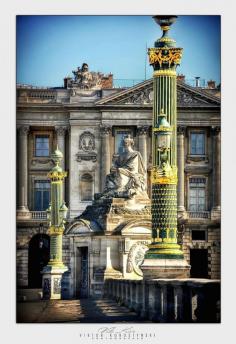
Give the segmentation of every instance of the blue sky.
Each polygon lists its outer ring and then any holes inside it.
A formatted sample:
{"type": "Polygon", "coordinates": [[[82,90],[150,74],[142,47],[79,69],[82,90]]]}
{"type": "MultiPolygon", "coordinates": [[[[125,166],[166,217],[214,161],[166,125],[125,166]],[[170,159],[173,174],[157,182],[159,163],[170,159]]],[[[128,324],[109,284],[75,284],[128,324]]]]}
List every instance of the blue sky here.
{"type": "MultiPolygon", "coordinates": [[[[64,77],[73,73],[70,73],[84,62],[88,63],[91,71],[99,71],[106,74],[113,73],[115,79],[145,79],[145,47],[153,47],[155,40],[161,36],[161,29],[154,21],[151,16],[53,16],[17,16],[16,40],[17,46],[17,83],[31,84],[37,86],[62,86],[64,77]]],[[[182,62],[176,71],[185,75],[187,80],[198,76],[206,80],[214,79],[218,84],[220,80],[220,16],[180,16],[170,30],[170,36],[176,40],[178,47],[182,47],[184,51],[182,62]]],[[[151,78],[153,70],[146,61],[146,77],[151,78]]]]}

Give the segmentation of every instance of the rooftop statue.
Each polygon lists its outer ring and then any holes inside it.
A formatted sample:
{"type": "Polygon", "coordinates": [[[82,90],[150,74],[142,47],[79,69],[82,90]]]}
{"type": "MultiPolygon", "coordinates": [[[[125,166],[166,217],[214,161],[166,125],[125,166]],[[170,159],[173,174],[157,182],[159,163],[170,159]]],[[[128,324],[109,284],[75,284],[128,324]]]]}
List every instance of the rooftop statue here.
{"type": "Polygon", "coordinates": [[[132,197],[136,196],[144,198],[148,198],[146,190],[146,171],[141,154],[137,151],[133,150],[134,140],[129,134],[123,138],[123,142],[124,152],[119,155],[117,159],[113,161],[113,164],[110,170],[110,174],[106,175],[106,180],[104,192],[101,194],[101,198],[106,197],[134,198],[132,197]]]}
{"type": "Polygon", "coordinates": [[[89,71],[89,67],[87,63],[83,63],[82,68],[78,67],[77,70],[73,71],[74,76],[74,80],[72,82],[71,80],[72,86],[78,87],[82,89],[89,89],[98,87],[101,83],[101,74],[99,73],[91,72],[89,71]]]}

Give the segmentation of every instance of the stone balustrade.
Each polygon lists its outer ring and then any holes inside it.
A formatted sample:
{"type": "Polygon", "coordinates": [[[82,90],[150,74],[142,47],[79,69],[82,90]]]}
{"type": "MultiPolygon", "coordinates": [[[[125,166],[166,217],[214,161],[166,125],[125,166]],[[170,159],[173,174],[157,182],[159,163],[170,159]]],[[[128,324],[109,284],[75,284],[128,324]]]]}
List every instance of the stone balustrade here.
{"type": "Polygon", "coordinates": [[[42,219],[42,220],[46,220],[47,218],[47,212],[45,211],[31,211],[30,214],[31,214],[31,218],[35,220],[42,219]]]}
{"type": "Polygon", "coordinates": [[[206,219],[210,219],[210,212],[208,211],[191,211],[187,212],[189,218],[195,218],[200,219],[198,218],[206,219]]]}
{"type": "Polygon", "coordinates": [[[196,279],[177,279],[173,280],[169,279],[141,280],[127,280],[123,279],[119,280],[109,279],[105,281],[104,296],[114,299],[120,304],[124,305],[140,314],[144,319],[148,319],[155,322],[172,323],[192,323],[196,322],[201,323],[216,323],[220,322],[220,280],[196,279]]]}

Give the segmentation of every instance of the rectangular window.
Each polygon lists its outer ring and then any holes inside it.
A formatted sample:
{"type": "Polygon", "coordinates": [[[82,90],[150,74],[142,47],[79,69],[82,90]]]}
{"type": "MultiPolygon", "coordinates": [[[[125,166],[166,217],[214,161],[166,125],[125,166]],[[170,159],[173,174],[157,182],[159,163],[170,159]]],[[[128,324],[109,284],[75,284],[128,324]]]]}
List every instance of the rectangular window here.
{"type": "Polygon", "coordinates": [[[190,145],[191,143],[190,150],[190,154],[193,155],[204,155],[205,153],[205,133],[192,132],[190,135],[190,145]]]}
{"type": "Polygon", "coordinates": [[[35,138],[35,156],[38,157],[48,157],[49,155],[49,136],[47,135],[36,135],[35,138]]]}
{"type": "Polygon", "coordinates": [[[205,211],[206,209],[206,179],[204,178],[190,178],[189,183],[189,210],[194,212],[205,211]]]}
{"type": "Polygon", "coordinates": [[[192,230],[192,240],[205,241],[206,239],[206,231],[204,230],[192,230]]]}
{"type": "Polygon", "coordinates": [[[123,138],[124,136],[129,135],[132,137],[134,136],[133,129],[129,128],[125,129],[126,128],[122,129],[116,129],[115,132],[115,154],[119,154],[123,153],[123,138]]]}
{"type": "Polygon", "coordinates": [[[39,181],[35,181],[34,188],[34,210],[37,211],[44,211],[48,208],[50,200],[50,182],[46,180],[37,180],[39,181]]]}

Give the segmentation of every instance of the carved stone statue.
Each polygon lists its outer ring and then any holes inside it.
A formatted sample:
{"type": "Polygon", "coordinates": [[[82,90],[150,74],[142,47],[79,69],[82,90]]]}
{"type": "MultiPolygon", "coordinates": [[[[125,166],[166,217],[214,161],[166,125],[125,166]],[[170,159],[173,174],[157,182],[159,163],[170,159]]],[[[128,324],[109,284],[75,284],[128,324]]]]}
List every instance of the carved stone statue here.
{"type": "Polygon", "coordinates": [[[101,83],[101,75],[98,73],[93,72],[89,72],[89,68],[87,63],[83,63],[82,68],[78,67],[77,70],[73,71],[74,77],[74,81],[72,82],[72,86],[75,86],[80,88],[81,89],[89,89],[98,87],[101,83]]]}
{"type": "Polygon", "coordinates": [[[113,164],[110,170],[110,173],[106,177],[105,189],[101,197],[111,197],[132,198],[136,196],[148,198],[146,191],[146,172],[141,154],[137,151],[134,151],[132,147],[135,141],[128,135],[123,138],[124,152],[118,156],[117,160],[113,161],[113,164]]]}

